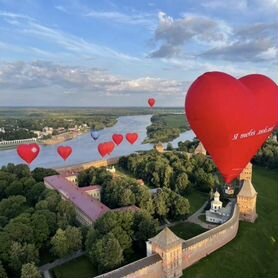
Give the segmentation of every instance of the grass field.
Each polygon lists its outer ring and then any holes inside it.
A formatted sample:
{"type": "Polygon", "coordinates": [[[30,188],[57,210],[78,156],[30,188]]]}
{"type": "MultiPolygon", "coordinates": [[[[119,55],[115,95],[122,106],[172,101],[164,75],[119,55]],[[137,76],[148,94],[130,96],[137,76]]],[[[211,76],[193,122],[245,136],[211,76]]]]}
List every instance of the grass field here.
{"type": "Polygon", "coordinates": [[[191,238],[204,232],[207,231],[207,230],[196,224],[190,223],[179,223],[169,228],[179,237],[186,240],[187,239],[191,238]]]}
{"type": "Polygon", "coordinates": [[[268,170],[258,167],[253,167],[253,185],[258,193],[257,208],[258,218],[254,224],[241,222],[237,237],[231,242],[225,246],[185,271],[183,277],[198,278],[261,278],[263,277],[274,278],[278,277],[278,173],[273,170],[268,170]]]}
{"type": "Polygon", "coordinates": [[[57,278],[90,278],[96,276],[97,272],[97,271],[94,266],[86,256],[82,256],[61,266],[54,268],[53,271],[56,277],[57,278]]]}
{"type": "Polygon", "coordinates": [[[208,194],[198,191],[193,189],[188,195],[189,196],[184,196],[189,200],[190,206],[190,214],[192,214],[198,210],[205,202],[207,199],[208,201],[208,194]]]}

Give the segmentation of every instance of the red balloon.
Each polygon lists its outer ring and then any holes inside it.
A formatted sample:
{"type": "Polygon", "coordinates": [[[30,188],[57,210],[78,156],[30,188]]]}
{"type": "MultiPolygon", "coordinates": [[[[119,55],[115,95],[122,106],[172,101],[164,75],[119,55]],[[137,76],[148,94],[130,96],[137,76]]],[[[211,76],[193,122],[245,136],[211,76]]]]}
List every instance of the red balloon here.
{"type": "Polygon", "coordinates": [[[115,147],[115,144],[112,142],[105,142],[98,145],[98,150],[102,157],[107,156],[105,155],[110,155],[113,151],[115,147]]]}
{"type": "Polygon", "coordinates": [[[229,183],[238,177],[247,164],[258,151],[267,138],[272,132],[278,120],[278,87],[272,80],[265,76],[257,74],[249,75],[239,79],[239,80],[227,74],[219,72],[210,72],[204,74],[195,80],[189,89],[186,97],[185,108],[187,118],[193,130],[210,154],[222,175],[226,183],[229,183]]]}
{"type": "Polygon", "coordinates": [[[154,98],[149,98],[148,101],[149,106],[152,107],[154,106],[156,101],[155,100],[154,98]]]}
{"type": "Polygon", "coordinates": [[[126,136],[127,141],[128,140],[130,144],[134,144],[137,140],[138,138],[138,134],[136,133],[127,133],[126,136]]]}
{"type": "Polygon", "coordinates": [[[118,145],[120,145],[124,138],[123,135],[119,134],[113,134],[112,138],[114,142],[118,145]]]}
{"type": "Polygon", "coordinates": [[[20,157],[29,164],[31,164],[34,159],[39,155],[40,149],[39,145],[35,144],[22,144],[17,147],[17,152],[20,157]]]}
{"type": "Polygon", "coordinates": [[[57,151],[61,157],[65,160],[72,154],[72,148],[69,146],[59,146],[57,149],[57,151]]]}

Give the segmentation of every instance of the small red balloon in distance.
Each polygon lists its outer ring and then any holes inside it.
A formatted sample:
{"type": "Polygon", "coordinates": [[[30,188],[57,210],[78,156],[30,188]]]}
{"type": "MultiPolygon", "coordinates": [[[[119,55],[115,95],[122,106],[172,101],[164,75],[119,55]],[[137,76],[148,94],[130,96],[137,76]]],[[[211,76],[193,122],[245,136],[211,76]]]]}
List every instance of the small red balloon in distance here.
{"type": "Polygon", "coordinates": [[[113,151],[115,147],[115,144],[112,142],[105,142],[98,145],[98,150],[101,156],[103,157],[107,155],[110,155],[113,151]]]}
{"type": "Polygon", "coordinates": [[[114,142],[118,145],[120,145],[122,142],[124,138],[123,135],[119,134],[113,134],[112,138],[114,142]]]}
{"type": "Polygon", "coordinates": [[[31,164],[34,159],[39,155],[40,149],[39,145],[35,144],[22,144],[17,147],[17,152],[20,157],[26,162],[29,164],[31,164]]]}
{"type": "Polygon", "coordinates": [[[61,157],[65,160],[72,154],[72,148],[69,146],[59,146],[57,149],[57,151],[61,157]]]}
{"type": "Polygon", "coordinates": [[[126,136],[127,141],[128,140],[130,144],[134,144],[137,140],[138,138],[138,134],[136,133],[127,133],[126,136]]]}
{"type": "Polygon", "coordinates": [[[278,87],[272,80],[265,76],[258,74],[253,74],[237,79],[227,74],[219,72],[210,72],[204,74],[195,80],[187,92],[185,107],[186,115],[192,129],[210,154],[222,175],[226,183],[230,183],[238,176],[248,163],[261,147],[275,127],[278,121],[278,87]]]}
{"type": "Polygon", "coordinates": [[[156,101],[155,100],[154,98],[149,98],[148,101],[149,106],[152,107],[154,106],[156,101]]]}

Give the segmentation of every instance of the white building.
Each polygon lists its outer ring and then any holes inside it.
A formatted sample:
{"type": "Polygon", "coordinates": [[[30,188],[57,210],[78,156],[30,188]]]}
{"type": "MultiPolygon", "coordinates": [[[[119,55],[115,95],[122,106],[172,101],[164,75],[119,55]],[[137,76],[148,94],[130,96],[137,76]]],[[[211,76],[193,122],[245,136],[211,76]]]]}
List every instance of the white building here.
{"type": "Polygon", "coordinates": [[[218,191],[217,190],[214,194],[214,198],[211,202],[211,206],[210,210],[207,210],[205,214],[206,214],[206,221],[209,222],[219,224],[221,224],[227,221],[229,218],[232,211],[232,202],[230,202],[225,206],[227,207],[222,207],[223,203],[220,200],[220,195],[218,191]]]}

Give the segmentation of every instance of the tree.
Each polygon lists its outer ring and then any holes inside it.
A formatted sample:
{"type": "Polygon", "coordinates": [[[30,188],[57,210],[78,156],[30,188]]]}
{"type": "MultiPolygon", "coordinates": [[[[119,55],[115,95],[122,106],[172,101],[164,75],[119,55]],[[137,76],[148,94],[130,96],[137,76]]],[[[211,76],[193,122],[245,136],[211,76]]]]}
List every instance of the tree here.
{"type": "Polygon", "coordinates": [[[14,181],[6,187],[6,188],[5,192],[7,196],[16,195],[22,195],[23,191],[23,185],[21,181],[16,180],[14,181]]]}
{"type": "Polygon", "coordinates": [[[79,250],[82,248],[82,236],[81,231],[79,228],[68,226],[65,231],[65,235],[67,240],[69,244],[68,253],[70,254],[79,250]]]}
{"type": "Polygon", "coordinates": [[[175,183],[176,192],[177,192],[183,195],[184,194],[186,193],[186,190],[188,186],[189,182],[188,177],[186,173],[180,173],[177,177],[175,183]]]}
{"type": "Polygon", "coordinates": [[[36,212],[32,215],[31,220],[31,226],[33,229],[34,241],[36,245],[36,246],[41,247],[44,242],[48,239],[50,233],[49,228],[46,217],[42,214],[36,212]]]}
{"type": "Polygon", "coordinates": [[[8,278],[7,274],[3,266],[1,260],[0,262],[0,278],[8,278]]]}
{"type": "Polygon", "coordinates": [[[34,179],[38,182],[43,182],[44,178],[44,177],[49,176],[56,175],[58,174],[55,170],[51,169],[44,168],[38,167],[36,168],[32,171],[32,175],[34,179]]]}
{"type": "Polygon", "coordinates": [[[172,144],[170,143],[169,144],[168,142],[167,147],[166,149],[169,151],[172,151],[174,149],[172,144]]]}
{"type": "Polygon", "coordinates": [[[33,262],[37,263],[38,261],[38,251],[34,244],[21,244],[18,242],[12,242],[9,252],[10,259],[9,263],[9,267],[10,267],[13,273],[17,274],[16,278],[20,272],[22,265],[28,263],[33,262]]]}
{"type": "Polygon", "coordinates": [[[69,254],[69,243],[66,236],[65,231],[59,228],[56,233],[52,238],[51,240],[52,250],[53,254],[61,258],[69,254]]]}
{"type": "Polygon", "coordinates": [[[4,229],[10,236],[11,240],[17,241],[20,242],[27,242],[32,243],[34,240],[32,227],[30,227],[30,222],[29,224],[25,224],[20,222],[12,221],[10,221],[10,223],[6,225],[4,229]]]}
{"type": "Polygon", "coordinates": [[[5,216],[9,219],[13,218],[20,214],[21,213],[27,208],[26,199],[26,198],[20,195],[16,195],[18,196],[11,196],[8,198],[7,199],[3,199],[0,203],[0,215],[5,216]]]}
{"type": "Polygon", "coordinates": [[[134,219],[134,227],[135,239],[144,242],[155,235],[158,228],[158,221],[153,219],[151,215],[148,213],[143,211],[135,214],[134,219]]]}
{"type": "Polygon", "coordinates": [[[109,233],[106,235],[101,239],[97,240],[95,245],[93,246],[95,247],[90,250],[89,251],[89,256],[93,261],[97,263],[99,271],[101,272],[106,271],[108,271],[117,267],[123,262],[123,251],[118,240],[116,239],[112,233],[109,233]]]}
{"type": "Polygon", "coordinates": [[[154,201],[155,213],[161,218],[165,217],[167,214],[169,210],[166,204],[166,194],[163,192],[160,193],[155,195],[154,197],[154,201]]]}
{"type": "Polygon", "coordinates": [[[38,269],[33,262],[25,264],[22,266],[21,273],[21,278],[41,278],[41,275],[38,269]]]}
{"type": "Polygon", "coordinates": [[[9,252],[11,244],[12,243],[8,233],[0,230],[0,261],[4,262],[4,264],[8,263],[9,259],[9,252]]]}
{"type": "Polygon", "coordinates": [[[69,225],[73,225],[75,221],[76,215],[76,213],[73,205],[69,201],[61,200],[60,201],[58,205],[57,219],[57,223],[60,228],[64,229],[69,225]]]}

